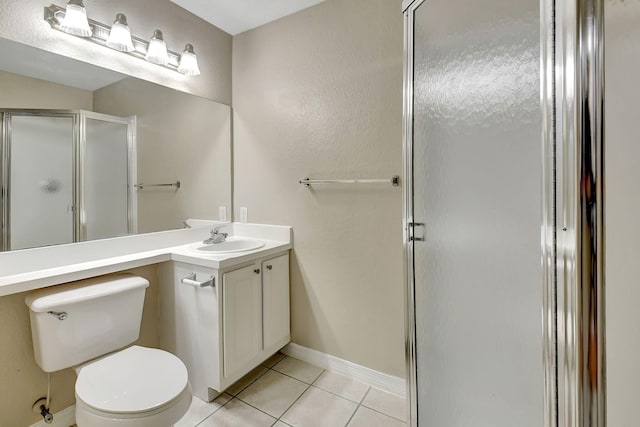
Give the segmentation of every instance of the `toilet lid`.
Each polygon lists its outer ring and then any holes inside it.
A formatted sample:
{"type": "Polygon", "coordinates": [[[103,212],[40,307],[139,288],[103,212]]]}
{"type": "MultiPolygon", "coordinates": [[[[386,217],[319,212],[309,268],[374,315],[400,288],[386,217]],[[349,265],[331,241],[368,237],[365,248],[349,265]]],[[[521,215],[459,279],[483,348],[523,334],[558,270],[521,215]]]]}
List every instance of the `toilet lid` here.
{"type": "Polygon", "coordinates": [[[77,398],[81,399],[84,403],[100,411],[116,413],[132,413],[149,411],[163,406],[170,402],[183,392],[188,384],[188,374],[185,366],[179,358],[165,351],[137,346],[133,346],[119,352],[83,366],[79,371],[75,389],[77,398]]]}

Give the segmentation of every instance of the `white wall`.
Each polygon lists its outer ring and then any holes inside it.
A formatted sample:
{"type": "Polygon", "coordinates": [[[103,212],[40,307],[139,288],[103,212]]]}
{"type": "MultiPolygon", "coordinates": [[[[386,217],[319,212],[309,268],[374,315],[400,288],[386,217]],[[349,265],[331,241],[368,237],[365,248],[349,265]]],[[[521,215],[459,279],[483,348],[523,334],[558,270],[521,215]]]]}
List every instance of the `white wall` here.
{"type": "Polygon", "coordinates": [[[400,0],[329,0],[321,4],[234,37],[233,47],[234,151],[234,203],[237,220],[239,207],[248,207],[250,222],[293,225],[296,243],[291,261],[292,342],[393,375],[404,377],[404,310],[402,267],[402,190],[388,185],[330,186],[306,188],[297,183],[302,178],[379,178],[402,173],[402,17],[400,0]]]}

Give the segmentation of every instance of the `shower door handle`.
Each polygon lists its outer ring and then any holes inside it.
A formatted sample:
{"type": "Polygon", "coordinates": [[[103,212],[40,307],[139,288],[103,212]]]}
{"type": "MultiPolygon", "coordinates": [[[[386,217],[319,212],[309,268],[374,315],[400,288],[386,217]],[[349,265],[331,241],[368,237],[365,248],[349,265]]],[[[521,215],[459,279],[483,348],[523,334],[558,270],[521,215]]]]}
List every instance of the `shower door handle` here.
{"type": "Polygon", "coordinates": [[[425,223],[414,222],[410,222],[408,223],[409,231],[409,241],[425,241],[424,231],[425,223]],[[416,228],[419,228],[418,227],[422,229],[422,233],[418,236],[417,234],[416,236],[416,228]]]}

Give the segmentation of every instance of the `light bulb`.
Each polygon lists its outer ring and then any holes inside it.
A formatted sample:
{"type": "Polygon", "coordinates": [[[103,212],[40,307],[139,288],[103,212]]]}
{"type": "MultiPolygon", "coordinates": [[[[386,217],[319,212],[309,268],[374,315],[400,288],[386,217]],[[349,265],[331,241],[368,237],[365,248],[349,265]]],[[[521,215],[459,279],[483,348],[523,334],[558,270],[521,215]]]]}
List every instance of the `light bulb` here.
{"type": "Polygon", "coordinates": [[[126,16],[120,13],[116,15],[116,19],[111,28],[109,36],[106,41],[106,45],[111,48],[121,51],[130,52],[134,50],[133,42],[132,42],[130,29],[127,24],[126,16]]]}
{"type": "Polygon", "coordinates": [[[187,44],[183,53],[181,56],[180,61],[178,68],[179,72],[186,75],[195,76],[201,74],[197,62],[197,58],[195,54],[193,46],[191,44],[187,44]]]}
{"type": "Polygon", "coordinates": [[[60,23],[60,29],[65,32],[76,36],[87,37],[92,36],[92,31],[89,25],[85,7],[81,0],[69,0],[64,16],[60,23]]]}
{"type": "Polygon", "coordinates": [[[155,30],[153,35],[150,40],[147,52],[145,56],[146,60],[152,63],[162,65],[167,65],[169,60],[166,45],[163,39],[163,33],[159,30],[155,30]]]}

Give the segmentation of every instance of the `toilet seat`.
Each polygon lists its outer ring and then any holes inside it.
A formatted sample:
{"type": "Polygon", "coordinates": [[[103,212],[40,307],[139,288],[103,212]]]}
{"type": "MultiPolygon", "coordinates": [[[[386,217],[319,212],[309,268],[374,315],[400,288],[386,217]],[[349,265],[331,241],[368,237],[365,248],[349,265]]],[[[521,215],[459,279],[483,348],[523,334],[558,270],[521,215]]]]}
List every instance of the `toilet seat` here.
{"type": "Polygon", "coordinates": [[[133,346],[84,365],[77,369],[78,375],[75,388],[78,405],[90,408],[92,412],[103,413],[107,416],[116,415],[128,418],[156,414],[171,406],[179,400],[184,400],[187,393],[190,401],[190,393],[187,370],[182,361],[172,354],[165,351],[137,346],[133,346]]]}

